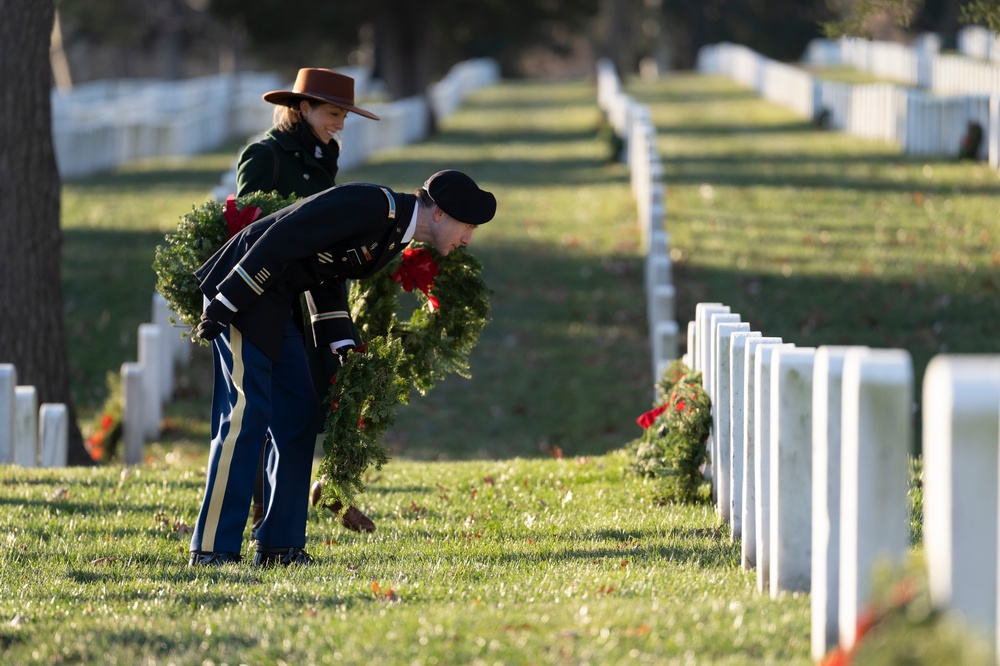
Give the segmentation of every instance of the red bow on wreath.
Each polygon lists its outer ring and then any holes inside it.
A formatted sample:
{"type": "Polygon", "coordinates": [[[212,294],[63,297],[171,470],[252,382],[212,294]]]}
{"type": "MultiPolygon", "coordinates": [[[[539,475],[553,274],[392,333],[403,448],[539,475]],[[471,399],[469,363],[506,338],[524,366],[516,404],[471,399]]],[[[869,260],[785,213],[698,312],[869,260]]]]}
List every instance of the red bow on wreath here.
{"type": "Polygon", "coordinates": [[[438,274],[439,269],[430,252],[425,248],[408,248],[403,251],[401,265],[391,276],[394,281],[401,284],[405,292],[412,292],[414,287],[419,288],[427,297],[432,310],[439,308],[439,301],[429,293],[433,285],[433,278],[438,274]]]}
{"type": "Polygon", "coordinates": [[[659,416],[665,412],[668,404],[664,403],[647,412],[646,412],[636,419],[637,424],[645,429],[651,427],[659,416]]]}
{"type": "Polygon", "coordinates": [[[247,206],[241,210],[237,210],[235,196],[231,193],[226,200],[224,214],[228,231],[228,237],[231,238],[244,228],[253,222],[260,216],[262,209],[254,206],[247,206]]]}

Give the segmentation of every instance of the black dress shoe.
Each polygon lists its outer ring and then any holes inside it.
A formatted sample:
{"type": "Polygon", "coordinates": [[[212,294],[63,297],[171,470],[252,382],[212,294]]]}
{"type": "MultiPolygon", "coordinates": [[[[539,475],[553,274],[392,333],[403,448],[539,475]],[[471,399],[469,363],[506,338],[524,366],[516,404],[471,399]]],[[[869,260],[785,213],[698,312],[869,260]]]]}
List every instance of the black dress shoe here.
{"type": "Polygon", "coordinates": [[[278,548],[270,548],[258,547],[253,563],[255,566],[298,565],[306,566],[312,564],[312,558],[304,549],[296,547],[278,548]]]}
{"type": "Polygon", "coordinates": [[[234,563],[238,563],[242,561],[242,557],[238,553],[224,552],[215,552],[191,551],[189,566],[219,566],[223,564],[234,563]]]}

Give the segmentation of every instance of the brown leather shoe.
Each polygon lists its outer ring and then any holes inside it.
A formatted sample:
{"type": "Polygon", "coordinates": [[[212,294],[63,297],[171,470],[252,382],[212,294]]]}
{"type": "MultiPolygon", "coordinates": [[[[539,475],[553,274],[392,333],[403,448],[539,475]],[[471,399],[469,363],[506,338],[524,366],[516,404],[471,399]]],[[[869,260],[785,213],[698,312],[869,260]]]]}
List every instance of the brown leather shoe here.
{"type": "MultiPolygon", "coordinates": [[[[340,517],[340,522],[345,528],[356,531],[375,532],[375,524],[371,519],[355,507],[351,505],[340,517]]],[[[342,501],[336,500],[332,503],[321,503],[321,493],[323,486],[322,481],[317,480],[311,487],[310,499],[313,506],[320,506],[330,511],[338,516],[343,508],[342,501]]]]}

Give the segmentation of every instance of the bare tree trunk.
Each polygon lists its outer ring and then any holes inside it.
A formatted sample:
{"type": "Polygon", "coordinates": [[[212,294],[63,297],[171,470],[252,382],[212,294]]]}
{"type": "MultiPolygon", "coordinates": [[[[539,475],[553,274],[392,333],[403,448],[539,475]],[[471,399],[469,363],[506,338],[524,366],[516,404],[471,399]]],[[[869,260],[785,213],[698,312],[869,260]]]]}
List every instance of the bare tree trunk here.
{"type": "Polygon", "coordinates": [[[382,61],[378,64],[388,92],[393,100],[412,96],[425,94],[434,74],[433,67],[433,40],[431,23],[424,3],[407,0],[378,0],[379,10],[375,25],[376,29],[376,38],[379,42],[382,61]]]}
{"type": "Polygon", "coordinates": [[[51,135],[51,75],[49,49],[54,17],[53,0],[0,0],[0,108],[24,110],[0,115],[0,215],[0,361],[15,364],[19,383],[36,386],[40,402],[65,403],[71,418],[69,456],[72,465],[91,461],[83,446],[72,401],[64,323],[61,278],[60,182],[51,135]]]}

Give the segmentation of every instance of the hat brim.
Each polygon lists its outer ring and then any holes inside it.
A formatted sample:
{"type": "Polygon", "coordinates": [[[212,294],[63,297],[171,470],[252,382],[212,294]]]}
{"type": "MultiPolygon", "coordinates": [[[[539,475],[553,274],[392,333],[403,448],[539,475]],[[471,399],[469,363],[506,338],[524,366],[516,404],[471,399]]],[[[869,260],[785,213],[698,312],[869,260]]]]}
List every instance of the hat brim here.
{"type": "Polygon", "coordinates": [[[293,106],[296,101],[301,99],[305,99],[322,103],[327,103],[368,118],[375,120],[380,120],[379,116],[371,112],[356,106],[341,99],[301,92],[287,91],[271,91],[266,93],[262,96],[263,100],[273,104],[287,106],[293,106]]]}

